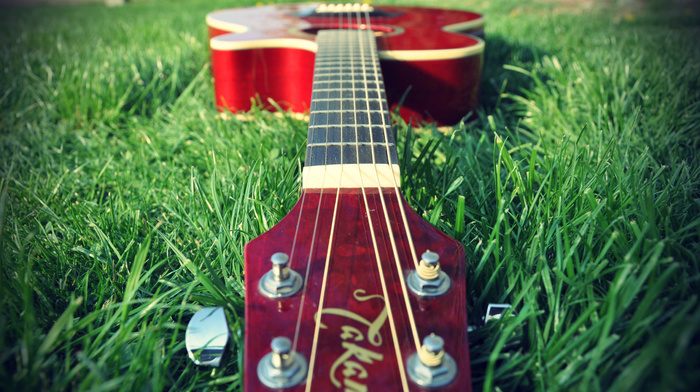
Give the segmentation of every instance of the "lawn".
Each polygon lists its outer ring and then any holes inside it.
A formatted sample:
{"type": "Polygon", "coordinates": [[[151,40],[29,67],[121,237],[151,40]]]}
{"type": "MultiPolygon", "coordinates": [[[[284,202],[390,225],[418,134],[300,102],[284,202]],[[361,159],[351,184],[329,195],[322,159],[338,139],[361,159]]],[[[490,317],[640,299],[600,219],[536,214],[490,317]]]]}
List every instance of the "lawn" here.
{"type": "MultiPolygon", "coordinates": [[[[0,12],[0,375],[5,390],[143,390],[240,389],[243,318],[243,245],[279,221],[299,198],[307,123],[255,109],[247,120],[221,118],[215,109],[204,15],[213,10],[254,3],[249,1],[131,2],[117,9],[95,4],[67,7],[7,8],[0,12]],[[184,347],[184,329],[191,314],[203,306],[225,306],[234,331],[233,354],[225,369],[199,369],[188,360],[184,347]]],[[[614,2],[518,1],[446,0],[430,4],[481,11],[487,16],[487,43],[480,107],[467,123],[449,129],[396,127],[402,170],[402,190],[413,207],[429,221],[466,245],[469,324],[478,325],[488,303],[511,303],[518,313],[469,334],[474,390],[684,391],[700,385],[700,44],[700,9],[692,3],[614,2]]]]}

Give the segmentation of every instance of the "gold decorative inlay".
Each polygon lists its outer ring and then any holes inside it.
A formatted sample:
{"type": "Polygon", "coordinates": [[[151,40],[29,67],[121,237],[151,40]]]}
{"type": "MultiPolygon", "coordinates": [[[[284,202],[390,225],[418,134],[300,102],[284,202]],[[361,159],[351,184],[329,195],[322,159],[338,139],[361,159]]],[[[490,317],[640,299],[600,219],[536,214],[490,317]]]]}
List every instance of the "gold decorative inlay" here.
{"type": "MultiPolygon", "coordinates": [[[[374,347],[378,347],[382,345],[381,329],[387,319],[387,310],[385,306],[374,320],[369,320],[349,310],[340,308],[329,308],[321,310],[321,315],[333,315],[341,317],[365,327],[362,330],[355,325],[345,324],[340,327],[340,337],[343,341],[341,345],[344,351],[331,365],[330,380],[338,389],[344,387],[344,391],[353,392],[367,391],[367,386],[362,381],[369,378],[369,373],[363,364],[371,365],[376,361],[383,361],[383,354],[357,344],[366,340],[374,347]],[[338,373],[342,374],[342,383],[338,378],[338,373]]],[[[375,299],[385,302],[385,298],[380,295],[365,295],[365,290],[357,289],[353,294],[354,299],[359,302],[363,302],[375,299]]],[[[320,328],[327,329],[326,325],[320,322],[320,328]]],[[[318,318],[318,312],[313,318],[318,318]]]]}

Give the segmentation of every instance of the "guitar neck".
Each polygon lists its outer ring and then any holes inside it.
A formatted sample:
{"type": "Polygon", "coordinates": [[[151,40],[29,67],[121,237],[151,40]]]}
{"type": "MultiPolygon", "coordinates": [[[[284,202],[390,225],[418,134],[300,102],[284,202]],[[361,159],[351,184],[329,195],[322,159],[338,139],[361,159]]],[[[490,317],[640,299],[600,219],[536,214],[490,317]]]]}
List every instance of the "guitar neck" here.
{"type": "Polygon", "coordinates": [[[305,189],[328,188],[355,188],[398,187],[400,176],[396,149],[376,46],[375,36],[371,30],[321,30],[317,36],[318,49],[315,62],[307,148],[303,180],[305,189]]]}

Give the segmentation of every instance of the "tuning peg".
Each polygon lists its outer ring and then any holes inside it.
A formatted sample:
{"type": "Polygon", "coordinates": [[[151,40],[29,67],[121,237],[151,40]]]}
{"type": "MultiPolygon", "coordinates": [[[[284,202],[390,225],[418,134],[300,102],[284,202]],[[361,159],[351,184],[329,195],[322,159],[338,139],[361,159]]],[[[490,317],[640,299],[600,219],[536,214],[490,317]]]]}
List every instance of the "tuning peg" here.
{"type": "Polygon", "coordinates": [[[269,388],[280,389],[292,387],[299,384],[305,379],[308,369],[308,365],[304,357],[292,349],[292,345],[290,339],[283,337],[275,337],[270,344],[271,352],[265,355],[258,364],[257,371],[258,376],[261,382],[269,388]]]}
{"type": "Polygon", "coordinates": [[[410,356],[407,364],[408,374],[412,381],[419,385],[430,388],[440,387],[449,384],[456,377],[457,371],[456,363],[452,357],[444,351],[444,340],[439,336],[432,333],[423,339],[423,344],[419,351],[410,356]]]}
{"type": "Polygon", "coordinates": [[[436,252],[428,250],[422,254],[421,260],[417,269],[410,272],[407,281],[407,285],[411,291],[420,296],[425,297],[432,297],[441,295],[447,292],[451,285],[450,280],[446,273],[440,269],[439,256],[436,252]]]}
{"type": "Polygon", "coordinates": [[[186,331],[185,339],[189,358],[197,365],[216,367],[220,366],[227,351],[228,343],[230,339],[230,330],[223,307],[206,307],[196,312],[189,322],[186,331]]]}
{"type": "Polygon", "coordinates": [[[292,296],[298,292],[302,286],[303,280],[300,274],[292,270],[288,266],[289,257],[285,253],[279,252],[272,255],[270,259],[272,266],[271,270],[266,273],[261,279],[259,283],[259,288],[262,294],[270,298],[279,298],[292,296]]]}

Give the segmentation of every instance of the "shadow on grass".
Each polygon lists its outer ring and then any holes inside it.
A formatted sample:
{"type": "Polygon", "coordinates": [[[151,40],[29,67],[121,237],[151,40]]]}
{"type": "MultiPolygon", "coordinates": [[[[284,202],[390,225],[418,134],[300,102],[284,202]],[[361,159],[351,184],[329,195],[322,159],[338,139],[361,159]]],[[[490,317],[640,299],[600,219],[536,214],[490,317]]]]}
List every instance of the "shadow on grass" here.
{"type": "Polygon", "coordinates": [[[523,91],[531,89],[534,85],[533,79],[521,73],[514,72],[504,68],[504,65],[512,65],[526,69],[535,64],[544,53],[540,49],[527,45],[516,43],[500,35],[491,34],[486,36],[486,46],[484,58],[480,99],[483,110],[488,116],[501,107],[502,94],[519,94],[523,91]]]}
{"type": "MultiPolygon", "coordinates": [[[[493,171],[494,133],[501,135],[502,139],[507,141],[508,149],[530,143],[537,144],[539,137],[534,134],[523,134],[520,125],[522,114],[516,102],[506,96],[511,95],[520,95],[537,87],[534,79],[526,74],[509,69],[505,66],[521,68],[526,71],[534,69],[542,57],[548,54],[541,49],[530,45],[525,45],[501,35],[487,35],[480,98],[481,105],[475,121],[466,128],[468,133],[473,126],[472,134],[465,137],[473,139],[471,143],[477,146],[467,149],[477,155],[466,159],[465,164],[469,169],[463,171],[464,184],[479,184],[475,186],[462,187],[462,194],[475,195],[474,200],[498,200],[498,195],[494,191],[492,184],[496,175],[493,171]],[[489,147],[479,148],[476,140],[485,136],[489,147]]],[[[529,351],[527,333],[520,326],[501,341],[504,326],[494,323],[484,328],[481,316],[485,314],[488,302],[494,302],[494,298],[501,298],[508,290],[500,284],[493,285],[489,280],[496,274],[496,281],[507,282],[509,271],[502,269],[476,272],[478,259],[476,254],[472,254],[468,263],[468,294],[470,326],[482,327],[469,334],[472,378],[474,390],[479,391],[491,382],[487,378],[494,377],[494,369],[497,373],[505,371],[508,375],[501,374],[499,386],[525,391],[534,389],[533,379],[521,362],[522,358],[520,353],[529,351]],[[491,353],[501,344],[499,357],[494,364],[489,365],[491,353]]],[[[467,220],[473,220],[472,232],[461,240],[470,237],[474,240],[480,238],[488,239],[498,212],[498,203],[486,203],[467,208],[467,220]]],[[[468,248],[478,247],[477,243],[469,243],[468,248]]],[[[457,210],[446,213],[456,214],[457,210]]],[[[541,81],[545,76],[539,75],[541,81]]]]}

